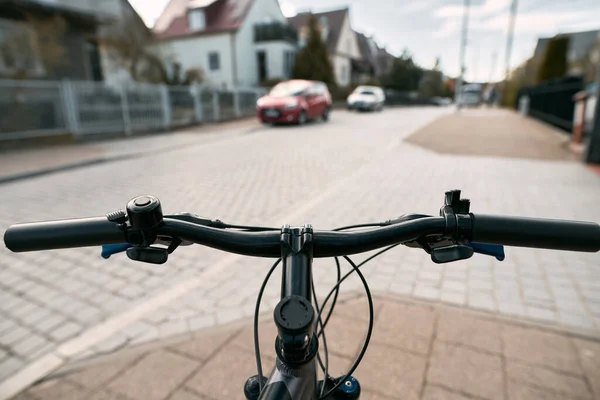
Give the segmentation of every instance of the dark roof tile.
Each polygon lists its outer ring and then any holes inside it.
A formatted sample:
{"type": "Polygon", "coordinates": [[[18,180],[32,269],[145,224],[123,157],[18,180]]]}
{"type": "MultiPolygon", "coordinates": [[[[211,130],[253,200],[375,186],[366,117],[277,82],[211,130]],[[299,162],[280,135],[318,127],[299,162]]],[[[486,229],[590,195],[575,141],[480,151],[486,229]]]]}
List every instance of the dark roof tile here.
{"type": "MultiPolygon", "coordinates": [[[[319,13],[312,13],[316,18],[318,23],[323,17],[327,19],[328,29],[328,34],[326,40],[326,44],[329,52],[332,54],[336,52],[338,41],[345,18],[348,13],[348,8],[344,8],[342,9],[319,13]]],[[[293,17],[288,18],[289,24],[297,30],[299,30],[303,27],[308,25],[308,19],[311,14],[309,11],[304,13],[300,13],[293,17]]]]}
{"type": "Polygon", "coordinates": [[[169,39],[181,37],[196,36],[236,30],[240,27],[254,0],[216,0],[205,7],[206,27],[203,31],[192,31],[189,26],[187,14],[188,5],[195,3],[190,0],[171,0],[157,21],[154,31],[158,39],[169,39]]]}

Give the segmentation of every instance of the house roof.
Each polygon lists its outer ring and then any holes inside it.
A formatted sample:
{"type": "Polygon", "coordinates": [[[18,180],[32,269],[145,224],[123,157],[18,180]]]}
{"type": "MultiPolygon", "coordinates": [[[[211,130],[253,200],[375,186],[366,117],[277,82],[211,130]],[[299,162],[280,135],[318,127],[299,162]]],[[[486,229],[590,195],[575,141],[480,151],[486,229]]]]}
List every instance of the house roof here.
{"type": "Polygon", "coordinates": [[[590,50],[596,42],[600,37],[600,30],[595,30],[591,31],[578,32],[569,34],[570,39],[569,44],[569,55],[575,59],[580,59],[586,56],[590,50]]]}
{"type": "Polygon", "coordinates": [[[308,25],[309,15],[314,15],[318,22],[326,18],[328,29],[327,37],[325,42],[330,53],[335,53],[337,48],[338,41],[345,18],[349,12],[348,8],[340,9],[326,12],[316,13],[312,13],[308,12],[300,13],[293,17],[288,18],[289,24],[297,30],[299,30],[303,27],[308,25]]]}
{"type": "Polygon", "coordinates": [[[153,30],[158,39],[171,39],[204,35],[223,32],[234,31],[240,28],[254,0],[219,0],[209,1],[187,0],[171,0],[163,12],[158,18],[153,30]],[[206,28],[201,31],[194,31],[190,29],[187,14],[189,9],[204,8],[206,21],[206,28]]]}
{"type": "Polygon", "coordinates": [[[388,65],[389,61],[394,57],[384,49],[380,47],[375,43],[375,46],[373,47],[369,44],[369,40],[363,33],[356,32],[357,41],[362,58],[369,61],[373,67],[376,75],[380,75],[386,72],[388,65]]]}
{"type": "MultiPolygon", "coordinates": [[[[600,37],[600,30],[566,33],[557,35],[554,37],[565,36],[569,37],[569,48],[568,46],[569,57],[576,59],[580,59],[586,56],[594,44],[600,37]]],[[[553,38],[539,38],[534,53],[534,57],[543,57],[549,42],[553,38]]]]}
{"type": "Polygon", "coordinates": [[[26,0],[2,0],[0,5],[6,6],[18,11],[29,10],[34,12],[47,13],[54,13],[58,12],[68,18],[81,22],[92,24],[97,24],[107,22],[112,22],[116,19],[115,15],[91,8],[87,9],[83,7],[75,7],[68,4],[49,2],[26,0]]]}
{"type": "Polygon", "coordinates": [[[355,32],[360,53],[361,53],[362,58],[367,59],[371,59],[373,56],[367,37],[363,34],[361,33],[355,32]]]}

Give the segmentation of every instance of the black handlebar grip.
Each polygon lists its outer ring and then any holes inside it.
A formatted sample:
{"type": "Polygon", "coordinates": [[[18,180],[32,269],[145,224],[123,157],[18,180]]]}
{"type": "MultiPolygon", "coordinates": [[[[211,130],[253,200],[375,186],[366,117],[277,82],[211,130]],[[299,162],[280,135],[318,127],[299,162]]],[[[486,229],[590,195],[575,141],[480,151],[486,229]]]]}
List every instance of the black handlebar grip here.
{"type": "Polygon", "coordinates": [[[8,228],[4,235],[4,241],[7,248],[14,252],[20,252],[55,249],[104,245],[111,244],[126,243],[124,232],[119,229],[116,223],[109,221],[105,216],[88,218],[26,223],[14,225],[8,228]]]}
{"type": "Polygon", "coordinates": [[[575,251],[588,252],[600,252],[600,225],[590,222],[586,222],[518,217],[510,217],[490,215],[472,215],[472,241],[479,243],[501,244],[501,245],[575,251]]]}

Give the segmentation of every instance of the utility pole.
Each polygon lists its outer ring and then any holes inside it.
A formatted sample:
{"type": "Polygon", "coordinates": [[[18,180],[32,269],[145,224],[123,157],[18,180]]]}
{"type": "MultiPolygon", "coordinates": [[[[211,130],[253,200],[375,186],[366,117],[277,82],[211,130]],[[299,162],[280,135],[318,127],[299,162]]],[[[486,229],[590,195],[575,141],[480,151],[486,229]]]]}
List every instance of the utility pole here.
{"type": "Polygon", "coordinates": [[[469,10],[470,4],[470,0],[465,0],[464,4],[463,21],[462,35],[460,47],[459,64],[460,69],[459,74],[455,87],[455,101],[457,105],[457,111],[459,111],[461,107],[460,98],[461,100],[461,94],[463,83],[463,76],[465,68],[464,66],[465,62],[464,62],[466,50],[468,31],[469,10]]]}
{"type": "Polygon", "coordinates": [[[473,60],[473,81],[474,83],[478,83],[478,77],[479,79],[478,72],[478,67],[479,51],[479,47],[474,47],[473,60]]]}
{"type": "Polygon", "coordinates": [[[509,24],[507,41],[506,52],[506,60],[504,81],[504,85],[503,96],[507,96],[506,95],[510,73],[510,62],[513,43],[514,33],[514,29],[517,12],[518,0],[512,0],[510,11],[509,24]]]}
{"type": "Polygon", "coordinates": [[[510,72],[510,62],[513,43],[515,22],[517,14],[518,0],[512,0],[511,8],[510,9],[510,13],[508,33],[506,51],[505,79],[508,80],[510,72]]]}
{"type": "Polygon", "coordinates": [[[491,83],[493,79],[493,76],[495,71],[497,59],[497,55],[498,55],[496,51],[494,51],[491,56],[491,66],[488,81],[488,83],[491,83]]]}

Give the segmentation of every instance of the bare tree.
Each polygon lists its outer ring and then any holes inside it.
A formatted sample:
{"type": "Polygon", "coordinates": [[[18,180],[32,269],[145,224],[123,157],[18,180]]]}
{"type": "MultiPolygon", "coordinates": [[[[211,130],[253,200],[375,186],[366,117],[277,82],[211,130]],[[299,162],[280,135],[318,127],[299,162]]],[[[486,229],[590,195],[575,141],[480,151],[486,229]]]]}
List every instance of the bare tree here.
{"type": "Polygon", "coordinates": [[[64,41],[68,26],[64,18],[59,15],[43,18],[28,13],[24,15],[26,23],[15,22],[13,27],[0,43],[0,51],[8,67],[14,71],[9,77],[17,79],[27,79],[43,68],[50,71],[57,67],[69,65],[68,52],[64,45],[64,41]]]}
{"type": "Polygon", "coordinates": [[[202,69],[191,69],[183,73],[179,64],[174,63],[168,68],[150,30],[145,27],[139,18],[131,13],[125,13],[125,17],[117,24],[102,34],[102,42],[111,60],[117,68],[126,69],[133,80],[143,82],[173,84],[182,84],[200,82],[205,78],[202,69]]]}

